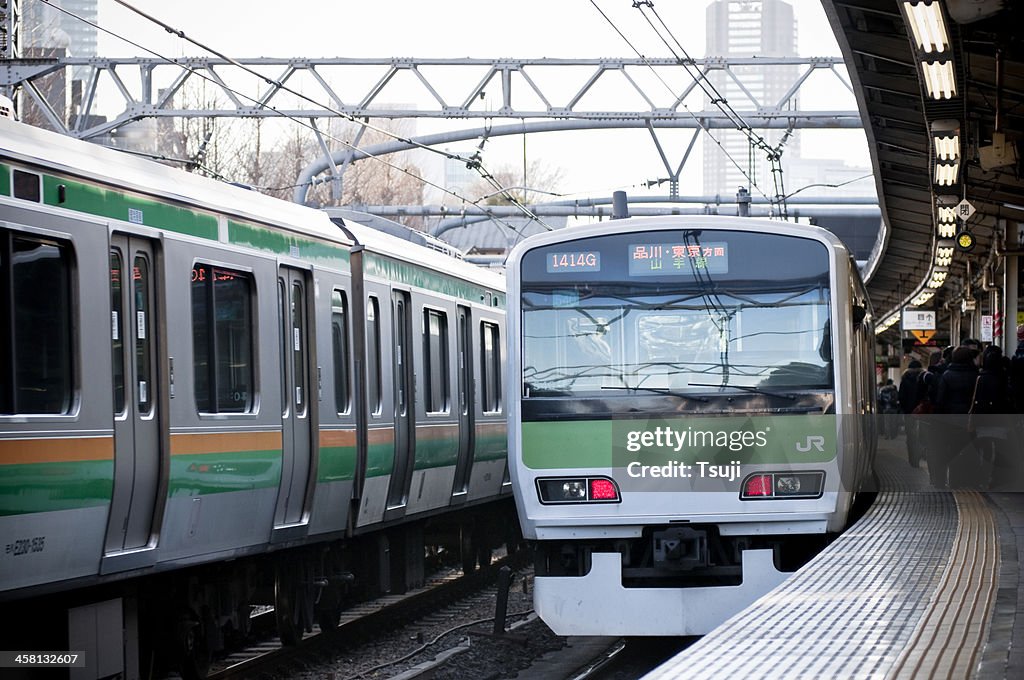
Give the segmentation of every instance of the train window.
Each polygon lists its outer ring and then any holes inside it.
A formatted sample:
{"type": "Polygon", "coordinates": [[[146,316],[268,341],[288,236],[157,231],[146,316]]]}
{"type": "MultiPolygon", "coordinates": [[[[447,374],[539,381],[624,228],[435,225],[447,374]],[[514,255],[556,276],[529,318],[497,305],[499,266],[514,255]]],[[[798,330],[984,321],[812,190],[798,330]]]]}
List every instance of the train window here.
{"type": "Polygon", "coordinates": [[[501,412],[501,368],[500,335],[499,327],[495,324],[487,322],[481,322],[481,372],[482,384],[481,388],[482,408],[484,412],[492,413],[501,412]]]}
{"type": "Polygon", "coordinates": [[[37,174],[15,169],[13,172],[13,193],[15,198],[36,202],[40,202],[41,197],[40,180],[40,176],[37,174]]]}
{"type": "Polygon", "coordinates": [[[382,411],[381,392],[381,336],[379,302],[375,296],[369,296],[366,312],[367,316],[366,322],[367,340],[367,392],[369,411],[375,415],[379,415],[382,411]]]}
{"type": "Polygon", "coordinates": [[[424,308],[424,373],[426,377],[424,384],[425,398],[425,408],[428,413],[447,413],[449,405],[448,338],[447,315],[443,312],[424,308]]]}
{"type": "Polygon", "coordinates": [[[205,413],[242,413],[251,411],[254,404],[253,330],[252,323],[252,281],[249,274],[197,263],[192,270],[191,296],[193,329],[195,394],[198,411],[205,413]]]}
{"type": "Polygon", "coordinates": [[[123,277],[123,268],[121,251],[111,250],[110,255],[111,324],[114,413],[121,416],[125,411],[124,340],[120,329],[123,319],[122,287],[123,277]]]}
{"type": "Polygon", "coordinates": [[[134,308],[136,332],[135,345],[137,393],[138,401],[137,405],[138,413],[146,415],[152,413],[152,400],[151,357],[150,359],[152,331],[151,325],[153,316],[149,306],[149,295],[150,277],[148,260],[140,255],[135,258],[133,269],[134,308]]]}
{"type": "Polygon", "coordinates": [[[343,291],[334,290],[332,294],[332,318],[331,323],[333,347],[334,377],[336,410],[338,414],[350,413],[351,405],[350,368],[350,355],[348,337],[348,322],[347,299],[343,291]]]}
{"type": "Polygon", "coordinates": [[[7,329],[0,337],[0,414],[58,414],[68,412],[71,406],[73,382],[70,276],[70,247],[56,242],[0,231],[0,278],[4,289],[0,297],[0,325],[7,329]]]}

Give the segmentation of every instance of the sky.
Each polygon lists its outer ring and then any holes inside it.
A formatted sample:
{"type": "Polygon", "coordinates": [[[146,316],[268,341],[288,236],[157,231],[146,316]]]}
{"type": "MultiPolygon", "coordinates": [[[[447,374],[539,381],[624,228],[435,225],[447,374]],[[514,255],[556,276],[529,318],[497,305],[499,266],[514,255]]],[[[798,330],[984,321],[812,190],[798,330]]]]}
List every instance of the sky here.
{"type": "MultiPolygon", "coordinates": [[[[220,52],[236,58],[268,56],[287,57],[561,57],[565,58],[632,57],[636,54],[597,9],[601,9],[644,55],[654,57],[672,56],[629,0],[518,0],[511,2],[452,0],[378,0],[371,2],[292,0],[280,3],[261,0],[136,0],[130,4],[220,52]]],[[[604,194],[621,187],[637,194],[637,184],[666,174],[647,132],[641,130],[568,132],[491,139],[486,148],[484,162],[490,168],[521,164],[524,154],[562,172],[561,191],[569,195],[604,194]]],[[[203,51],[110,0],[99,0],[99,25],[166,57],[200,56],[203,51]]],[[[692,57],[705,55],[705,0],[658,0],[654,8],[692,57]]],[[[797,19],[799,56],[841,56],[819,0],[791,0],[797,19]]],[[[806,131],[801,134],[804,158],[838,150],[858,164],[869,165],[862,131],[806,131]]],[[[855,100],[833,77],[815,75],[801,94],[802,109],[856,109],[855,100]]],[[[101,56],[152,56],[101,31],[98,51],[101,56]]],[[[684,171],[682,193],[700,193],[700,156],[698,147],[684,171]]],[[[416,135],[466,126],[466,122],[418,120],[416,135]]],[[[664,136],[670,148],[687,143],[690,131],[677,131],[664,136]]],[[[475,82],[452,83],[455,92],[470,88],[475,82]]],[[[872,193],[870,182],[864,182],[864,193],[872,193]]],[[[668,155],[681,157],[683,146],[668,155]]]]}

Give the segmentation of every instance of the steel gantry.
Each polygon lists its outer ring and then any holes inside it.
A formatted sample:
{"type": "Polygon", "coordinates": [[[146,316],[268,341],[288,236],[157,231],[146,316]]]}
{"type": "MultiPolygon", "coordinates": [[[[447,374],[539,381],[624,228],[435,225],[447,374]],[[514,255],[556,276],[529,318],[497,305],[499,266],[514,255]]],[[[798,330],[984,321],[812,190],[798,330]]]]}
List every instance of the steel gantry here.
{"type": "Polygon", "coordinates": [[[594,59],[264,58],[229,60],[220,58],[67,58],[55,59],[7,59],[0,69],[0,87],[21,88],[55,130],[84,139],[97,139],[129,123],[147,118],[288,117],[310,122],[325,156],[305,169],[295,199],[302,202],[317,174],[328,172],[338,187],[342,170],[358,159],[421,145],[442,144],[464,139],[555,130],[643,127],[648,129],[666,170],[673,194],[677,193],[678,179],[700,130],[745,127],[749,129],[862,128],[858,110],[799,110],[798,92],[811,76],[819,72],[836,79],[852,93],[841,59],[784,57],[708,58],[686,61],[685,66],[734,82],[743,94],[743,101],[730,103],[738,117],[713,106],[680,60],[661,58],[606,58],[594,59]],[[314,120],[335,117],[361,122],[373,118],[437,118],[487,121],[486,126],[390,143],[361,150],[352,145],[334,152],[314,120]],[[67,74],[85,72],[81,98],[67,113],[47,100],[34,81],[56,74],[67,74]],[[760,101],[742,81],[752,73],[768,67],[789,67],[793,82],[777,101],[760,101]],[[671,161],[655,130],[663,128],[692,128],[695,135],[678,162],[671,161]],[[182,93],[199,82],[212,93],[201,107],[184,105],[182,93]],[[102,88],[108,110],[112,96],[121,97],[120,111],[108,119],[97,116],[97,94],[102,88]],[[614,88],[616,109],[602,105],[609,87],[614,88]],[[399,107],[387,102],[417,100],[416,107],[399,107]],[[491,126],[494,119],[515,119],[520,123],[491,126]]]}
{"type": "MultiPolygon", "coordinates": [[[[695,116],[714,119],[723,116],[719,111],[704,111],[703,91],[681,68],[680,60],[659,58],[535,59],[330,58],[261,58],[230,60],[215,58],[66,58],[56,59],[8,59],[0,70],[0,86],[16,87],[73,67],[87,74],[82,100],[70,126],[50,102],[39,100],[36,104],[50,109],[55,127],[70,135],[86,139],[100,136],[128,122],[153,117],[270,117],[433,118],[520,119],[543,118],[595,120],[670,120],[695,116]],[[213,106],[181,107],[175,99],[189,81],[202,79],[222,95],[213,106]],[[413,108],[393,106],[392,93],[404,73],[435,106],[413,108]],[[96,122],[95,94],[105,80],[121,95],[123,108],[110,120],[96,122]],[[623,109],[591,108],[586,98],[616,77],[621,88],[623,109]],[[453,82],[465,82],[470,77],[477,84],[450,94],[453,82]],[[692,96],[701,109],[693,112],[685,103],[692,96]],[[377,69],[365,85],[367,67],[377,69]],[[501,96],[489,100],[487,94],[497,89],[501,96]],[[304,92],[297,103],[295,95],[300,88],[304,92]]],[[[852,92],[849,82],[838,69],[844,62],[836,57],[698,58],[689,63],[707,76],[719,70],[743,90],[746,101],[732,104],[752,128],[760,128],[773,121],[793,118],[828,122],[860,121],[857,110],[797,111],[797,92],[813,73],[828,71],[852,92]],[[776,101],[759,101],[743,83],[744,69],[794,66],[793,85],[776,101]]]]}

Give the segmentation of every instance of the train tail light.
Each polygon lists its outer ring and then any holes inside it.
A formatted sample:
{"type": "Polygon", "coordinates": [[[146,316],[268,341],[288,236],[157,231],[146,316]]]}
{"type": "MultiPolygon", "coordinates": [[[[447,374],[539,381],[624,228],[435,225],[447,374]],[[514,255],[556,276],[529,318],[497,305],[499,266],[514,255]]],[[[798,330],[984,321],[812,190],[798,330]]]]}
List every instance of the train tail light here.
{"type": "Polygon", "coordinates": [[[536,480],[539,497],[542,503],[548,504],[591,503],[617,503],[622,501],[617,484],[612,479],[605,477],[581,477],[579,478],[540,478],[536,480]]]}
{"type": "Polygon", "coordinates": [[[612,480],[601,478],[596,479],[590,479],[590,498],[595,501],[618,501],[618,490],[612,480]]]}
{"type": "Polygon", "coordinates": [[[762,497],[771,497],[773,486],[771,474],[756,474],[747,478],[743,484],[743,492],[742,496],[745,498],[762,497]]]}
{"type": "Polygon", "coordinates": [[[742,484],[740,496],[741,500],[818,498],[822,495],[825,473],[821,471],[779,472],[755,473],[745,478],[742,484]]]}

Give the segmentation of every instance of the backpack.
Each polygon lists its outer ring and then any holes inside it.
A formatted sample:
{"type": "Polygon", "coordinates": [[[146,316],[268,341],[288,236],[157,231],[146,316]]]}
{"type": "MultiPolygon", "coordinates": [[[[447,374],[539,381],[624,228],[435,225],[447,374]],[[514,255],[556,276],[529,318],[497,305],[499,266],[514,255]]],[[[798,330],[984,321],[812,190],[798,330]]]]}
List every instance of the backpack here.
{"type": "Polygon", "coordinates": [[[931,398],[932,394],[932,389],[935,385],[936,374],[923,370],[918,377],[918,401],[912,413],[916,415],[926,415],[934,413],[934,405],[931,398]]]}
{"type": "Polygon", "coordinates": [[[880,390],[879,399],[880,404],[884,410],[895,410],[898,405],[898,392],[894,385],[886,385],[880,390]]]}

